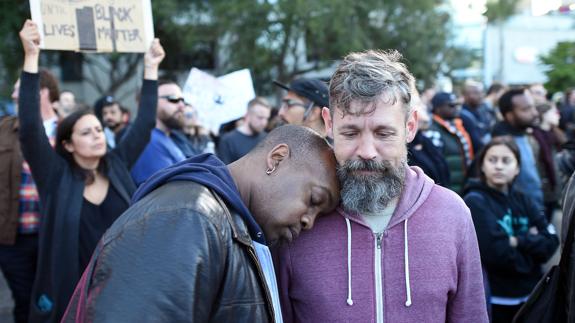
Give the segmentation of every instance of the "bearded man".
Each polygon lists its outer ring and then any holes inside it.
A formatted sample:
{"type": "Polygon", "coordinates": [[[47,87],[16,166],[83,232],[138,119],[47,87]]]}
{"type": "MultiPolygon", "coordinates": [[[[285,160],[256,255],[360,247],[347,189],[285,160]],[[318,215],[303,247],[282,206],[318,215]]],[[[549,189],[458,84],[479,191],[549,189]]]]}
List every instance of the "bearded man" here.
{"type": "Polygon", "coordinates": [[[181,88],[173,81],[162,80],[158,82],[158,99],[156,125],[152,132],[150,141],[138,160],[132,169],[131,174],[134,181],[138,186],[152,175],[159,170],[172,165],[183,160],[191,155],[187,151],[185,136],[181,133],[185,120],[184,110],[185,104],[181,88]]]}
{"type": "Polygon", "coordinates": [[[341,190],[341,206],[335,211],[318,219],[313,229],[300,235],[299,239],[277,250],[275,254],[276,266],[284,322],[488,322],[479,252],[475,230],[468,208],[454,192],[437,185],[418,168],[407,166],[407,144],[415,137],[418,122],[417,113],[413,108],[414,78],[401,61],[400,53],[394,52],[371,51],[352,53],[345,57],[330,80],[329,107],[322,110],[327,133],[333,137],[341,190]]]}

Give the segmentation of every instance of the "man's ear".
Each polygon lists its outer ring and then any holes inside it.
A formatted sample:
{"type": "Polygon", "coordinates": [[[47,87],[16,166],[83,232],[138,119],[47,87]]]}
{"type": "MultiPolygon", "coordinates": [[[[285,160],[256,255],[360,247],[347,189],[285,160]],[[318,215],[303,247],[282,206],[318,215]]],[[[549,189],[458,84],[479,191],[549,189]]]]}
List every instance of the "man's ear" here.
{"type": "Polygon", "coordinates": [[[277,145],[271,149],[268,153],[266,157],[266,165],[271,172],[275,171],[275,170],[281,162],[289,158],[290,153],[290,149],[288,145],[284,143],[277,145]]]}
{"type": "Polygon", "coordinates": [[[329,108],[325,107],[323,107],[321,113],[322,117],[324,121],[326,134],[333,139],[333,120],[332,120],[329,108]]]}
{"type": "Polygon", "coordinates": [[[406,139],[407,143],[409,143],[413,140],[417,133],[418,129],[418,116],[417,112],[414,108],[410,113],[406,124],[406,139]]]}

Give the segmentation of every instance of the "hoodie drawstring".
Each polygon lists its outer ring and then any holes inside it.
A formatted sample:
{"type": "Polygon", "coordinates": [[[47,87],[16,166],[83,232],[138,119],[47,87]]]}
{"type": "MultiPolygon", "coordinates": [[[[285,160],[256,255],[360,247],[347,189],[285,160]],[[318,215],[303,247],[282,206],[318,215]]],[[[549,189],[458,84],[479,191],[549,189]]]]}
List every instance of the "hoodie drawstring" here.
{"type": "Polygon", "coordinates": [[[348,280],[348,294],[347,303],[350,307],[351,306],[353,305],[351,283],[352,285],[351,278],[351,258],[351,226],[350,221],[346,216],[345,221],[346,219],[347,231],[347,250],[348,280]]]}
{"type": "Polygon", "coordinates": [[[409,261],[408,240],[407,225],[408,219],[406,218],[404,222],[404,263],[405,273],[406,295],[406,299],[407,297],[405,304],[406,307],[410,307],[412,305],[411,296],[410,284],[409,261]]]}
{"type": "MultiPolygon", "coordinates": [[[[411,295],[410,279],[409,262],[408,237],[407,228],[408,221],[409,220],[405,219],[404,224],[404,267],[405,273],[406,295],[406,299],[405,306],[409,308],[412,304],[411,295]]],[[[351,249],[351,225],[350,220],[346,217],[345,219],[347,227],[347,255],[348,277],[348,292],[347,303],[349,306],[353,306],[352,293],[352,285],[351,278],[352,280],[351,265],[352,260],[351,249]]]]}

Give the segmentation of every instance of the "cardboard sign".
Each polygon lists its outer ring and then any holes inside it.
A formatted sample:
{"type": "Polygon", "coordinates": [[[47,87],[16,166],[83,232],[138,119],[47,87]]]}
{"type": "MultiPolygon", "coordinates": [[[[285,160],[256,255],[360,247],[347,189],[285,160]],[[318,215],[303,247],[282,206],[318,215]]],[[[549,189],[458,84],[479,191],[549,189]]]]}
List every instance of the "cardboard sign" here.
{"type": "Polygon", "coordinates": [[[251,75],[248,69],[240,70],[217,78],[196,68],[192,68],[183,89],[185,101],[191,103],[198,113],[198,121],[205,127],[211,130],[214,134],[218,133],[221,124],[243,117],[246,112],[248,102],[255,97],[255,93],[252,80],[251,75]]]}
{"type": "Polygon", "coordinates": [[[146,52],[154,37],[151,4],[149,0],[30,0],[32,20],[37,23],[41,36],[41,49],[58,50],[110,52],[146,52]]]}

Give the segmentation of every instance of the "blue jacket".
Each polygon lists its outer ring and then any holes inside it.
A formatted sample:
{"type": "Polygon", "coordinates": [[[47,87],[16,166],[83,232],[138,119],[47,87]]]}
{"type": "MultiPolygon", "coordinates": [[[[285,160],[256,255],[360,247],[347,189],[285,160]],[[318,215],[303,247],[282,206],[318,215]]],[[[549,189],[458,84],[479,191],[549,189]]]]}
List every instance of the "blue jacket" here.
{"type": "Polygon", "coordinates": [[[465,128],[469,133],[472,138],[474,148],[476,152],[484,145],[488,143],[491,137],[491,131],[496,122],[495,114],[489,108],[486,104],[483,103],[476,108],[472,108],[465,104],[462,107],[460,114],[462,120],[465,128]]]}
{"type": "Polygon", "coordinates": [[[134,181],[138,186],[159,170],[184,160],[186,157],[170,136],[168,136],[163,132],[155,127],[152,131],[151,139],[134,166],[131,171],[134,181]]]}

